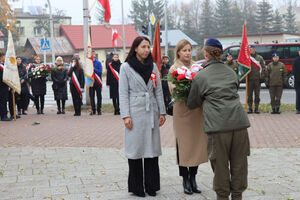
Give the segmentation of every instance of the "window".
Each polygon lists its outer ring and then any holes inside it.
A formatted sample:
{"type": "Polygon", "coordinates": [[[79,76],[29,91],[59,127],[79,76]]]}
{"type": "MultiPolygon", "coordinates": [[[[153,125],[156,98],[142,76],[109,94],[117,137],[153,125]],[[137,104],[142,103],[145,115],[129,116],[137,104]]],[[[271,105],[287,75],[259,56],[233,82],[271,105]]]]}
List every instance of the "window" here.
{"type": "Polygon", "coordinates": [[[255,47],[257,54],[258,54],[263,57],[264,60],[271,60],[272,58],[272,54],[273,54],[275,49],[273,48],[271,47],[273,46],[257,46],[255,47]]]}
{"type": "Polygon", "coordinates": [[[289,47],[289,51],[290,57],[288,58],[296,58],[299,54],[298,53],[300,46],[291,46],[289,47]]]}
{"type": "Polygon", "coordinates": [[[42,32],[42,29],[39,27],[35,27],[34,30],[34,35],[37,36],[41,36],[42,32]]]}
{"type": "Polygon", "coordinates": [[[17,27],[17,30],[19,35],[23,35],[24,33],[24,27],[17,27]]]}

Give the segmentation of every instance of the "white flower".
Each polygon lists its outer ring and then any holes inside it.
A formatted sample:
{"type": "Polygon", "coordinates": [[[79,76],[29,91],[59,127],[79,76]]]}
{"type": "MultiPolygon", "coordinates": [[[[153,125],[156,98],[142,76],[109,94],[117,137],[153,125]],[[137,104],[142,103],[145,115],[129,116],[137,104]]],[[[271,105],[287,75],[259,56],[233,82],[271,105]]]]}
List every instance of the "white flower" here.
{"type": "Polygon", "coordinates": [[[38,70],[37,74],[39,75],[40,73],[38,70]]]}
{"type": "Polygon", "coordinates": [[[36,72],[33,72],[33,75],[36,75],[36,72]]]}
{"type": "Polygon", "coordinates": [[[177,71],[179,75],[181,74],[185,74],[188,70],[188,68],[184,66],[183,66],[179,68],[178,67],[177,71]]]}

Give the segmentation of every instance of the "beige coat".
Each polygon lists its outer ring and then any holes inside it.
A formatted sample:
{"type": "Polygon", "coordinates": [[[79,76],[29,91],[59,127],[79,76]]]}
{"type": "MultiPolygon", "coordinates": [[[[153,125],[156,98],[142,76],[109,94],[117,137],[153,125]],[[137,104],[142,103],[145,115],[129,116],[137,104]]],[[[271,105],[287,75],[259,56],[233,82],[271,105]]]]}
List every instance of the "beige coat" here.
{"type": "MultiPolygon", "coordinates": [[[[173,127],[175,135],[176,140],[177,158],[177,163],[181,166],[188,167],[197,166],[203,163],[208,161],[207,152],[207,137],[203,130],[204,122],[202,111],[202,108],[191,110],[186,106],[186,102],[181,101],[174,104],[173,117],[173,127]]],[[[171,73],[181,66],[184,66],[180,61],[176,61],[170,69],[170,73],[171,73]]],[[[175,86],[169,82],[169,86],[171,94],[175,86]]],[[[192,66],[185,66],[190,68],[192,66]]]]}

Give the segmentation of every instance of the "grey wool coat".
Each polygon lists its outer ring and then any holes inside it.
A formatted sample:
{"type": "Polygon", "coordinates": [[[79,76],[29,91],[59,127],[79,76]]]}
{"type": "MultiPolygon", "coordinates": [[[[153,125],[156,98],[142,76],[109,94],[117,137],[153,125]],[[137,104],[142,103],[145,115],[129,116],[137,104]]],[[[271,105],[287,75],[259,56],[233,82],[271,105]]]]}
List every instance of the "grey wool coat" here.
{"type": "Polygon", "coordinates": [[[166,114],[160,78],[159,77],[159,72],[156,65],[154,63],[153,72],[157,77],[157,88],[154,83],[150,78],[147,85],[141,76],[126,62],[121,65],[120,71],[119,86],[120,109],[122,118],[131,117],[132,121],[132,130],[130,130],[125,127],[124,145],[125,149],[125,156],[129,159],[151,158],[160,156],[162,154],[161,149],[159,122],[160,114],[166,114]]]}

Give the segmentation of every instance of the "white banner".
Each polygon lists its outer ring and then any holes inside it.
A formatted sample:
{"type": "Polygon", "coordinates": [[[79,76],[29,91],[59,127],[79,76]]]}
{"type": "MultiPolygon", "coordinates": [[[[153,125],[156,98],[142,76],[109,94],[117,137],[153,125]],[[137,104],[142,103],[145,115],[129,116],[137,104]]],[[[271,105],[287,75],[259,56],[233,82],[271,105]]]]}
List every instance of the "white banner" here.
{"type": "Polygon", "coordinates": [[[15,53],[14,45],[12,35],[9,29],[8,31],[8,44],[7,49],[4,66],[3,81],[4,82],[11,88],[17,92],[19,95],[21,92],[21,87],[18,70],[16,58],[15,53]]]}

